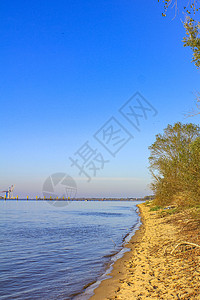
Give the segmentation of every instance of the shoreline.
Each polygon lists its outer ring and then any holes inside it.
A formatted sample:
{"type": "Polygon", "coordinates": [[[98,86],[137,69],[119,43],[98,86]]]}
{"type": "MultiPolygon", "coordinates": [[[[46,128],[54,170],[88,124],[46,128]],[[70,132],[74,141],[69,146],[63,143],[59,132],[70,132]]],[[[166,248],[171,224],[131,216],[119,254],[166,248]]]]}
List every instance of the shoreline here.
{"type": "Polygon", "coordinates": [[[155,298],[156,299],[200,299],[200,287],[199,283],[200,269],[199,249],[190,249],[183,253],[179,250],[172,255],[171,251],[180,239],[185,240],[189,238],[189,234],[181,229],[184,224],[184,216],[180,214],[176,215],[168,215],[163,218],[159,215],[159,211],[150,211],[150,208],[143,203],[138,205],[140,219],[142,223],[140,227],[128,243],[123,247],[130,248],[130,251],[125,253],[122,258],[118,259],[113,265],[113,269],[109,274],[110,278],[103,280],[100,284],[94,291],[94,295],[89,298],[91,300],[134,299],[138,300],[155,298]]]}
{"type": "Polygon", "coordinates": [[[95,295],[94,291],[96,291],[101,284],[105,281],[107,282],[107,280],[112,279],[113,273],[115,269],[115,265],[116,265],[118,261],[123,260],[126,254],[130,253],[131,251],[132,240],[140,229],[142,225],[140,213],[140,210],[137,203],[136,207],[138,208],[136,210],[138,217],[137,223],[132,227],[130,232],[123,238],[122,248],[118,251],[115,253],[110,255],[111,259],[112,260],[108,263],[104,273],[95,281],[91,283],[90,283],[84,288],[84,292],[81,293],[74,296],[72,299],[77,300],[88,300],[95,295]]]}
{"type": "Polygon", "coordinates": [[[95,288],[93,294],[89,299],[89,300],[93,300],[114,299],[114,297],[112,297],[116,292],[119,288],[120,284],[120,282],[124,280],[126,275],[126,269],[123,265],[130,259],[132,255],[132,251],[134,251],[134,243],[138,243],[140,240],[142,236],[145,229],[144,227],[144,223],[145,221],[143,217],[142,212],[139,206],[141,204],[137,204],[139,220],[139,227],[134,233],[130,240],[124,245],[124,249],[127,249],[127,253],[126,251],[123,256],[115,261],[112,265],[112,270],[106,275],[110,277],[108,278],[107,278],[102,281],[101,282],[96,289],[95,288]]]}

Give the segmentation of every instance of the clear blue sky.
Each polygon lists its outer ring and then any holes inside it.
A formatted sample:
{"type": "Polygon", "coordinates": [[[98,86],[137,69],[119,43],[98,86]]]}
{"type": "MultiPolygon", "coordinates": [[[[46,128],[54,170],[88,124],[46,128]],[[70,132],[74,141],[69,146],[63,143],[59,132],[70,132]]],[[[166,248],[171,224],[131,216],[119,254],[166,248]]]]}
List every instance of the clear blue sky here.
{"type": "Polygon", "coordinates": [[[148,147],[154,141],[155,135],[163,130],[168,123],[172,124],[177,121],[199,123],[199,117],[185,119],[183,115],[194,107],[194,97],[193,92],[199,88],[199,72],[191,62],[192,56],[191,50],[183,47],[182,40],[184,33],[180,19],[181,14],[173,20],[173,12],[166,18],[161,17],[162,7],[156,0],[137,0],[82,1],[78,0],[8,1],[2,0],[0,4],[0,31],[1,41],[0,54],[1,76],[0,93],[1,125],[0,129],[1,145],[0,189],[4,189],[12,184],[16,184],[15,194],[23,195],[41,195],[44,181],[50,175],[57,172],[66,172],[76,180],[78,188],[78,196],[129,196],[143,196],[150,193],[147,186],[150,182],[150,176],[148,172],[148,147]],[[92,137],[105,123],[113,115],[134,137],[113,157],[92,137]],[[87,141],[109,160],[89,184],[84,176],[80,176],[77,167],[71,167],[70,157],[75,157],[75,152],[87,141]],[[154,117],[150,116],[141,123],[141,131],[137,132],[119,113],[119,108],[138,90],[159,113],[154,117]]]}

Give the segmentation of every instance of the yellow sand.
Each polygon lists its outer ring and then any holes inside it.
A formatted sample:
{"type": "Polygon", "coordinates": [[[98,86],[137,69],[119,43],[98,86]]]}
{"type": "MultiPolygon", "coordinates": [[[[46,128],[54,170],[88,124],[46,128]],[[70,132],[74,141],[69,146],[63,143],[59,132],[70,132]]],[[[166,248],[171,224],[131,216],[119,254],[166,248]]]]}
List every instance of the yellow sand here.
{"type": "MultiPolygon", "coordinates": [[[[90,300],[117,299],[163,299],[167,300],[174,299],[200,299],[200,267],[199,252],[192,253],[194,250],[186,250],[184,256],[179,248],[172,254],[170,254],[179,239],[184,241],[187,237],[182,237],[181,227],[174,223],[174,216],[169,215],[163,218],[159,217],[159,212],[150,212],[150,208],[141,203],[139,206],[142,218],[143,225],[127,246],[132,250],[125,254],[123,258],[117,261],[111,274],[112,278],[103,281],[95,291],[95,295],[90,298],[90,300]]],[[[183,221],[179,220],[180,224],[183,221]]]]}

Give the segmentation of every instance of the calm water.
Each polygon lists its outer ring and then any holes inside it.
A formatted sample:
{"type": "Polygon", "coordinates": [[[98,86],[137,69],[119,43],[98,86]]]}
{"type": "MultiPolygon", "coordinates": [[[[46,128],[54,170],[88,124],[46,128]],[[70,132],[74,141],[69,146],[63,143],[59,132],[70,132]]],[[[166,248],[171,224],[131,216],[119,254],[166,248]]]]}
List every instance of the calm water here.
{"type": "Polygon", "coordinates": [[[121,202],[117,201],[107,202],[71,202],[68,206],[57,208],[44,201],[6,201],[0,200],[0,299],[72,299],[74,295],[83,291],[84,286],[97,280],[99,276],[104,273],[111,259],[110,255],[119,251],[121,248],[124,238],[138,222],[138,217],[136,210],[135,202],[121,202]]]}

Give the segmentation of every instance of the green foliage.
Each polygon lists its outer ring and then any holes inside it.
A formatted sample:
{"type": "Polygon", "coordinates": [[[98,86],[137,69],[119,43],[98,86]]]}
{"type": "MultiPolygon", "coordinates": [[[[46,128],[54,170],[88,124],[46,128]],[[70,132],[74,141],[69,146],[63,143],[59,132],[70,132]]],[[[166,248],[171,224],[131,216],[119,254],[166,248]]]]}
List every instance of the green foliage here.
{"type": "Polygon", "coordinates": [[[178,209],[176,208],[172,208],[174,209],[169,209],[163,210],[160,212],[160,216],[163,217],[177,213],[178,209]]]}
{"type": "Polygon", "coordinates": [[[189,16],[187,16],[185,21],[184,23],[184,27],[186,31],[186,36],[183,40],[185,48],[187,46],[189,46],[193,51],[193,61],[197,67],[198,69],[200,66],[200,22],[195,20],[189,16]]]}
{"type": "Polygon", "coordinates": [[[200,127],[193,124],[185,124],[177,123],[173,126],[169,124],[162,135],[160,134],[156,135],[156,140],[149,148],[151,153],[149,159],[150,165],[149,169],[154,179],[152,183],[152,188],[155,194],[155,198],[154,203],[157,205],[168,205],[175,202],[179,205],[184,206],[200,203],[200,127]]]}
{"type": "Polygon", "coordinates": [[[150,208],[150,211],[157,211],[161,209],[161,207],[159,206],[154,206],[150,208]]]}
{"type": "MultiPolygon", "coordinates": [[[[200,5],[200,1],[198,0],[190,0],[192,1],[185,0],[181,1],[183,2],[176,0],[164,0],[164,11],[161,15],[165,17],[167,13],[168,8],[171,6],[175,8],[175,16],[177,12],[177,10],[181,11],[184,15],[185,20],[183,23],[186,33],[186,37],[183,38],[183,42],[185,47],[188,46],[192,49],[193,53],[193,61],[198,69],[200,66],[200,24],[199,17],[200,5]]],[[[160,2],[159,0],[157,1],[160,2]]]]}

